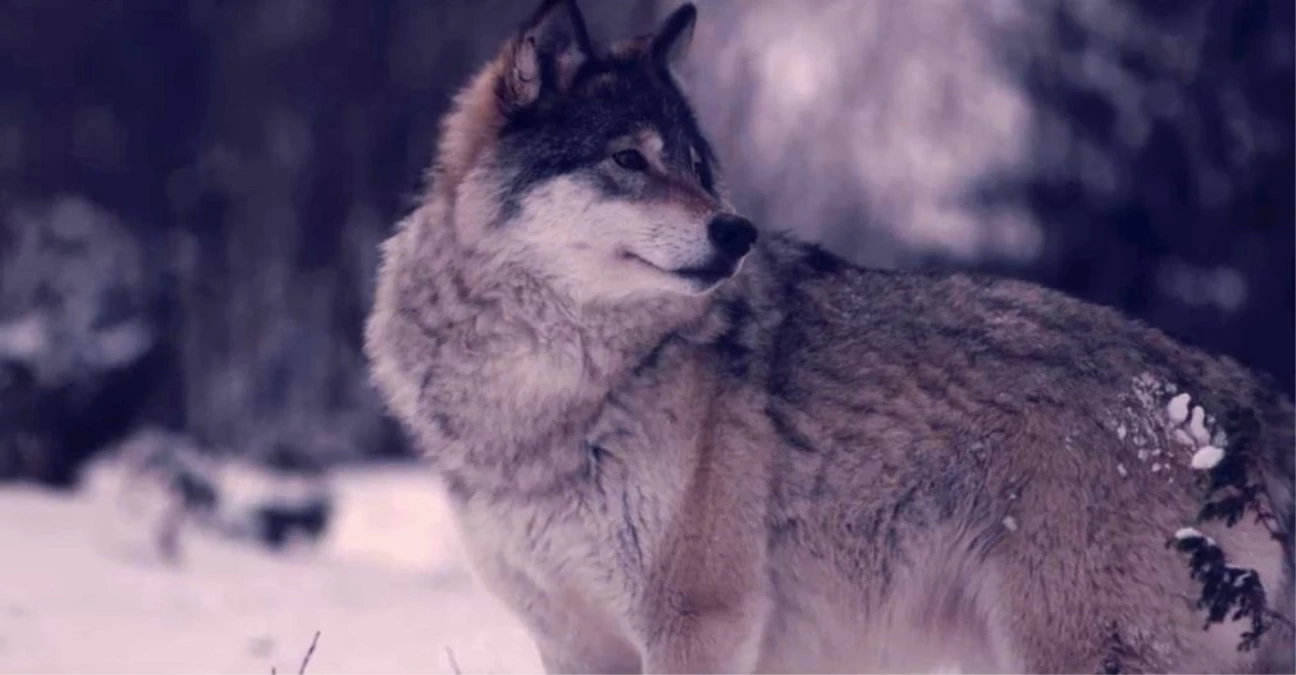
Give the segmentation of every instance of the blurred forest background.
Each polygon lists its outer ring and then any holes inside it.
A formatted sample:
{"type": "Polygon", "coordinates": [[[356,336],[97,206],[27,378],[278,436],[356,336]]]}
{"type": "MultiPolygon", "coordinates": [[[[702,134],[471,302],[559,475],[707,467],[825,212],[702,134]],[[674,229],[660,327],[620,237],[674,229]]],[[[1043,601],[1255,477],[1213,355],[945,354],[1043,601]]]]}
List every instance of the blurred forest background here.
{"type": "MultiPolygon", "coordinates": [[[[159,430],[206,453],[237,456],[280,468],[325,467],[361,459],[405,456],[409,451],[368,384],[360,347],[380,241],[414,201],[449,97],[533,8],[534,0],[0,0],[0,477],[71,486],[84,459],[143,429],[159,430]]],[[[682,74],[729,173],[738,205],[766,228],[798,231],[859,262],[875,266],[977,268],[1027,278],[1127,311],[1190,343],[1231,355],[1294,390],[1293,5],[1292,0],[704,0],[691,59],[682,74]]],[[[603,39],[645,32],[676,3],[665,0],[586,0],[591,29],[603,39]]]]}

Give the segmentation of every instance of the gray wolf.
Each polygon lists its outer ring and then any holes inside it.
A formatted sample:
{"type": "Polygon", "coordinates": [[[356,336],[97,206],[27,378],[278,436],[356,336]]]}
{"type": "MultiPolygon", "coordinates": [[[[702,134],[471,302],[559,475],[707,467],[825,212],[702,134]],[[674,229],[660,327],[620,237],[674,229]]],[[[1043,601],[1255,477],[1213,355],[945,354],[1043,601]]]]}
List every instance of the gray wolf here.
{"type": "Polygon", "coordinates": [[[477,575],[525,622],[551,672],[1136,672],[1231,672],[1291,668],[1293,420],[1292,402],[1238,365],[1191,349],[1118,314],[1027,283],[957,274],[902,273],[858,268],[813,246],[758,229],[732,210],[721,169],[670,69],[685,53],[697,12],[688,4],[671,14],[654,34],[605,46],[592,41],[574,1],[547,0],[460,94],[446,118],[425,198],[386,244],[365,344],[376,385],[443,479],[477,575]]]}

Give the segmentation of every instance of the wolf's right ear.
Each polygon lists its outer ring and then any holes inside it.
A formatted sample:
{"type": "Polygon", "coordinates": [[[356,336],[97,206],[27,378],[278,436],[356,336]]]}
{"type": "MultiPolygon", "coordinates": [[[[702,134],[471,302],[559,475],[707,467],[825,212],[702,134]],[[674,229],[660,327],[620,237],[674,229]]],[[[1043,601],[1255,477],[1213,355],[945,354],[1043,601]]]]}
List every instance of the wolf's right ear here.
{"type": "Polygon", "coordinates": [[[670,14],[652,39],[651,50],[653,58],[665,66],[671,66],[680,62],[686,55],[691,44],[697,17],[697,8],[690,2],[686,2],[670,14]]]}
{"type": "Polygon", "coordinates": [[[579,66],[594,53],[584,20],[574,0],[543,0],[540,7],[509,44],[506,54],[506,68],[503,85],[503,102],[515,110],[531,105],[547,90],[562,91],[567,87],[579,66]]]}

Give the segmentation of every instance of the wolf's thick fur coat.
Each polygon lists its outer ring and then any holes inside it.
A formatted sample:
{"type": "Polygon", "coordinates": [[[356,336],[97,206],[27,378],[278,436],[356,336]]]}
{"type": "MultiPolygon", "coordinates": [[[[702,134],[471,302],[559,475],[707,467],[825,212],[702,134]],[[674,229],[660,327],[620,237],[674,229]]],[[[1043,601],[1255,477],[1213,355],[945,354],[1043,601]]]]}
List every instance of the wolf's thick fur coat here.
{"type": "Polygon", "coordinates": [[[463,92],[447,119],[426,199],[385,245],[376,302],[365,337],[376,383],[446,485],[479,577],[527,623],[548,669],[557,672],[927,672],[948,667],[973,672],[1230,672],[1291,667],[1292,402],[1229,360],[1211,357],[1110,311],[1022,282],[952,274],[901,273],[858,268],[812,246],[769,233],[739,262],[716,254],[706,224],[730,211],[718,168],[666,66],[686,45],[693,9],[679,9],[657,35],[602,48],[590,41],[574,3],[549,0],[463,92]],[[1190,577],[1189,558],[1166,541],[1188,526],[1228,561],[1209,568],[1260,581],[1265,608],[1203,628],[1202,580],[1190,577]],[[1232,525],[1197,517],[1210,498],[1248,487],[1249,513],[1232,525]],[[1253,616],[1269,628],[1252,651],[1236,649],[1253,616]],[[1222,449],[1225,462],[1195,470],[1205,448],[1222,449]],[[1232,484],[1207,494],[1205,478],[1232,484]]]}

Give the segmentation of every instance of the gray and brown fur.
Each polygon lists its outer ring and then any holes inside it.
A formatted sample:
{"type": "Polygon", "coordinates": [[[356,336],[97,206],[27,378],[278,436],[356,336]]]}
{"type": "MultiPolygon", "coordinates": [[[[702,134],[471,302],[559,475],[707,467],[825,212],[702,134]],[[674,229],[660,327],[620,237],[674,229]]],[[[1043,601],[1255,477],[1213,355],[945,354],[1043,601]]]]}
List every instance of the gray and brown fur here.
{"type": "Polygon", "coordinates": [[[366,344],[376,383],[447,486],[478,576],[524,620],[552,672],[1128,672],[1234,672],[1290,668],[1293,405],[1233,362],[1207,356],[1114,313],[1029,284],[983,277],[869,271],[782,236],[765,235],[746,256],[744,243],[716,244],[712,222],[732,216],[720,171],[668,67],[686,46],[695,13],[686,5],[655,35],[604,48],[590,41],[574,3],[549,0],[461,93],[445,127],[426,199],[387,243],[366,344]],[[1211,571],[1254,572],[1262,608],[1209,625],[1199,598],[1237,608],[1211,571]],[[1194,578],[1175,531],[1197,527],[1216,550],[1194,578]],[[1224,445],[1226,459],[1213,471],[1193,470],[1194,431],[1224,445]],[[1199,419],[1187,423],[1168,410],[1182,393],[1199,419]],[[1252,650],[1237,649],[1255,619],[1267,629],[1252,650]]]}

